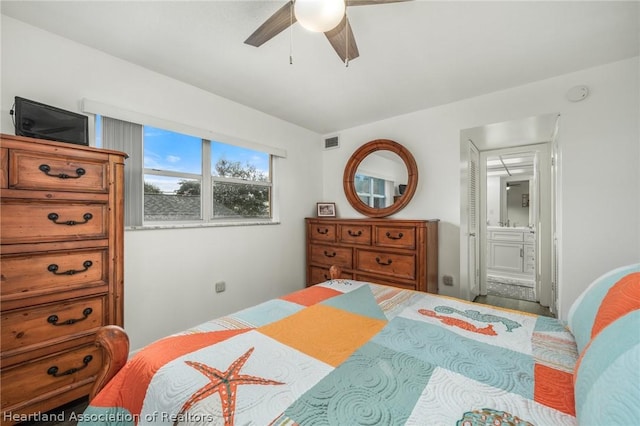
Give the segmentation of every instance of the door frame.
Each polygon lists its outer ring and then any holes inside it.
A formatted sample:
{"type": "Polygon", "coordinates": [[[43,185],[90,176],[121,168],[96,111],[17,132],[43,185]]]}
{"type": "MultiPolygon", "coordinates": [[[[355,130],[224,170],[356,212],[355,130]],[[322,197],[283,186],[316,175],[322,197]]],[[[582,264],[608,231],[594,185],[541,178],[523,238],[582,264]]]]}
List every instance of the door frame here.
{"type": "MultiPolygon", "coordinates": [[[[543,143],[549,146],[550,167],[553,171],[549,185],[551,201],[549,227],[550,242],[549,255],[555,262],[550,264],[546,269],[552,290],[547,301],[552,313],[555,313],[559,285],[557,279],[559,267],[558,257],[561,244],[561,222],[559,214],[561,207],[559,201],[559,187],[561,175],[559,156],[558,132],[560,113],[550,113],[503,122],[499,122],[466,129],[461,129],[460,134],[460,234],[460,286],[459,297],[469,300],[473,300],[469,277],[468,217],[469,155],[469,144],[473,144],[482,151],[486,150],[539,144],[543,143]]],[[[479,244],[486,244],[486,220],[479,225],[485,230],[485,235],[480,239],[479,244]]],[[[537,271],[543,270],[538,263],[537,271]]],[[[478,259],[479,265],[484,264],[478,259]]],[[[479,275],[486,276],[486,272],[479,275]]],[[[538,256],[538,262],[542,257],[538,256]]],[[[486,197],[480,196],[481,200],[486,197]]]]}

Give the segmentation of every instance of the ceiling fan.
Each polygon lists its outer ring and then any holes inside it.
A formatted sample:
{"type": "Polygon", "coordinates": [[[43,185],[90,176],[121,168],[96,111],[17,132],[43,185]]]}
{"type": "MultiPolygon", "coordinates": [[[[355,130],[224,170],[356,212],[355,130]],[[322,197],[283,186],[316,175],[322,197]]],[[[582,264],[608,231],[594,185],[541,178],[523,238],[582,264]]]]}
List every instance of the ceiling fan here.
{"type": "Polygon", "coordinates": [[[290,0],[270,17],[247,38],[244,43],[257,47],[263,44],[296,22],[300,22],[305,28],[318,32],[323,32],[342,61],[346,63],[358,57],[359,53],[352,30],[345,11],[346,7],[354,6],[375,5],[402,2],[411,0],[333,0],[335,8],[328,11],[322,7],[330,7],[327,0],[290,0]],[[327,13],[331,14],[331,17],[326,17],[327,13]]]}

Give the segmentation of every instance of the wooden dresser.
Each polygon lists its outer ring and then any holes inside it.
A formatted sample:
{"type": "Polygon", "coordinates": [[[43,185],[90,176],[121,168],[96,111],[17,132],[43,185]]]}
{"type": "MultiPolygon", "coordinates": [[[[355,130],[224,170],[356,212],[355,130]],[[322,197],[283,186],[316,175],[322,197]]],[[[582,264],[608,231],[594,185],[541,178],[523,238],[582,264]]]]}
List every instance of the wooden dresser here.
{"type": "Polygon", "coordinates": [[[123,183],[125,154],[70,144],[5,135],[0,136],[0,205],[1,340],[0,367],[2,424],[9,424],[29,413],[44,412],[89,394],[92,383],[102,362],[101,351],[94,346],[94,334],[99,327],[108,324],[123,325],[123,183]]]}
{"type": "Polygon", "coordinates": [[[434,293],[438,293],[438,220],[353,219],[306,218],[307,242],[307,287],[329,279],[329,266],[336,265],[342,269],[342,278],[374,282],[409,289],[434,293]]]}

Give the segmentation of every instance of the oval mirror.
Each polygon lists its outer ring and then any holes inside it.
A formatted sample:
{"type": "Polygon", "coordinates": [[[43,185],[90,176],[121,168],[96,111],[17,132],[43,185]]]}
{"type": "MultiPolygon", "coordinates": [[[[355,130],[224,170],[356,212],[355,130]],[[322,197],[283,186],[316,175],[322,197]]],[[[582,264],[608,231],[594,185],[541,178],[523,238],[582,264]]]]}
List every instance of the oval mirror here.
{"type": "Polygon", "coordinates": [[[369,217],[384,217],[394,214],[406,206],[413,196],[417,187],[418,172],[417,165],[413,156],[406,148],[394,141],[386,139],[379,139],[368,142],[356,150],[349,160],[345,168],[343,183],[346,198],[354,209],[369,217]]]}

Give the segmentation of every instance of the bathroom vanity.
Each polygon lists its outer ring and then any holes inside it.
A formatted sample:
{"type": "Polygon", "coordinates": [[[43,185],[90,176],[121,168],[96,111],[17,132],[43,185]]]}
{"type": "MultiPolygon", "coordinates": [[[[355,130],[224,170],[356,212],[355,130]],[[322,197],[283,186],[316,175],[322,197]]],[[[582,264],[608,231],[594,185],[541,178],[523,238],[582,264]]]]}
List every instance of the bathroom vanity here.
{"type": "Polygon", "coordinates": [[[527,227],[494,227],[490,226],[487,228],[488,244],[487,252],[488,252],[487,274],[490,278],[499,280],[503,278],[510,281],[514,281],[521,285],[533,286],[535,279],[535,230],[527,227]]]}

